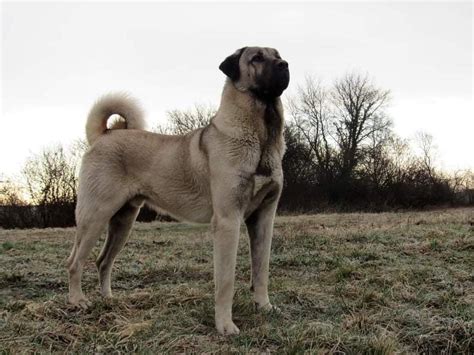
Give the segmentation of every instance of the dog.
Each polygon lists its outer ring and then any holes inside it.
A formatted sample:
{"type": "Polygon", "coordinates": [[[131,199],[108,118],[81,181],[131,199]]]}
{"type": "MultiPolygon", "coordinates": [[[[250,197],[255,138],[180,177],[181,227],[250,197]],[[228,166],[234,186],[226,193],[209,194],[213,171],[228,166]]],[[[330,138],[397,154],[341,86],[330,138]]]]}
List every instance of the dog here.
{"type": "Polygon", "coordinates": [[[281,58],[277,50],[265,47],[245,47],[228,56],[218,67],[227,76],[218,110],[208,125],[184,135],[163,135],[145,131],[143,114],[136,101],[124,94],[109,94],[98,100],[91,109],[86,124],[86,135],[90,147],[84,155],[80,171],[76,211],[77,232],[73,247],[67,262],[69,277],[69,303],[86,309],[91,304],[82,292],[81,281],[84,263],[101,234],[107,229],[107,238],[96,263],[98,269],[101,294],[105,297],[111,297],[111,273],[115,258],[125,244],[140,208],[144,203],[179,220],[201,223],[210,223],[214,246],[215,320],[217,331],[221,334],[238,334],[239,330],[232,320],[232,311],[236,258],[241,222],[245,221],[250,239],[251,259],[251,288],[257,309],[270,310],[276,308],[270,302],[268,294],[269,262],[274,219],[283,184],[282,161],[285,149],[283,134],[284,121],[282,104],[280,97],[289,84],[289,64],[281,58]],[[112,114],[118,114],[123,120],[108,130],[107,121],[112,114]]]}

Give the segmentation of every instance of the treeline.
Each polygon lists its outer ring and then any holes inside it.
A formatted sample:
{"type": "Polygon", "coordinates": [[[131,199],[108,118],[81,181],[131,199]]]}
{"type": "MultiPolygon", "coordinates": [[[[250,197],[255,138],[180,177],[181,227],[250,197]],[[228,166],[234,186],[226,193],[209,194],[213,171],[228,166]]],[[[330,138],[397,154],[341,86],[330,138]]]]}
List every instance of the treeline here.
{"type": "MultiPolygon", "coordinates": [[[[347,74],[328,87],[313,78],[308,78],[295,95],[286,102],[286,119],[285,136],[287,148],[283,163],[285,183],[279,207],[281,211],[296,213],[326,211],[350,211],[357,210],[376,211],[444,206],[474,205],[474,175],[472,171],[459,171],[448,175],[436,167],[436,149],[431,136],[425,133],[419,133],[416,138],[417,151],[405,140],[397,136],[392,129],[392,122],[385,112],[390,100],[390,92],[376,87],[367,76],[356,74],[347,74]]],[[[87,144],[80,140],[67,149],[61,146],[50,147],[28,159],[19,178],[13,179],[0,176],[0,228],[66,227],[74,225],[74,211],[77,194],[77,179],[81,156],[87,148],[87,144]]],[[[206,124],[215,114],[214,107],[196,106],[188,111],[175,110],[168,113],[168,125],[155,127],[155,132],[171,134],[183,134],[206,124]]],[[[150,221],[159,218],[154,211],[143,207],[137,220],[150,221]]]]}
{"type": "Polygon", "coordinates": [[[286,211],[317,211],[326,210],[347,211],[358,210],[379,211],[393,209],[417,209],[435,206],[473,205],[474,201],[474,176],[472,171],[460,171],[449,174],[443,172],[436,166],[436,147],[431,136],[426,133],[418,133],[413,144],[397,136],[392,129],[392,121],[385,112],[390,100],[390,92],[376,87],[367,75],[351,73],[334,82],[332,86],[327,87],[314,78],[308,78],[304,86],[300,87],[296,96],[290,99],[286,106],[289,119],[286,129],[287,152],[284,158],[285,186],[280,206],[286,211]]]}

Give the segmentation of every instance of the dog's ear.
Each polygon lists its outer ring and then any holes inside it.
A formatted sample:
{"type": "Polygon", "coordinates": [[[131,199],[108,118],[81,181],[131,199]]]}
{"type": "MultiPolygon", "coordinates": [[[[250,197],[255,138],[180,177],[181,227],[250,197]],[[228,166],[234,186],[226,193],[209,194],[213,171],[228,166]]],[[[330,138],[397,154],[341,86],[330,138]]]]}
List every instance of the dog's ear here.
{"type": "Polygon", "coordinates": [[[240,75],[239,61],[242,54],[246,47],[243,47],[231,55],[229,56],[220,64],[219,69],[233,81],[237,81],[239,79],[240,75]]]}

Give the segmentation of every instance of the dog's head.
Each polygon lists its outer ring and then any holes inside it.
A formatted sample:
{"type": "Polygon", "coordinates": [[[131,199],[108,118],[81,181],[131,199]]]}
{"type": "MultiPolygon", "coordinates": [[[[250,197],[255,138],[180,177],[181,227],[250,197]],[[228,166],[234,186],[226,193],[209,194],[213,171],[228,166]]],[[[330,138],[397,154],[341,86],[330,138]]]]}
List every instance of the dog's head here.
{"type": "Polygon", "coordinates": [[[282,59],[276,49],[264,47],[245,47],[238,50],[233,54],[229,56],[220,64],[219,69],[227,75],[232,81],[237,89],[250,92],[258,98],[265,101],[271,100],[281,95],[288,86],[289,82],[289,72],[288,63],[282,59]]]}

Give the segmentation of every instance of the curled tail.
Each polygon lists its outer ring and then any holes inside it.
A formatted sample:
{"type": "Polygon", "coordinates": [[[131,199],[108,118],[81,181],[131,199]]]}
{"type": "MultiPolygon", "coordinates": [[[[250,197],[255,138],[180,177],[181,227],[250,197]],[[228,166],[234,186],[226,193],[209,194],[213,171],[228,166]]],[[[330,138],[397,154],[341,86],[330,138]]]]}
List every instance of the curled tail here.
{"type": "Polygon", "coordinates": [[[92,107],[87,118],[86,129],[86,135],[89,145],[92,145],[103,133],[107,131],[107,121],[111,115],[116,114],[122,117],[125,121],[116,121],[110,129],[134,129],[145,130],[145,122],[143,116],[143,112],[137,101],[126,94],[122,93],[112,93],[101,97],[92,107]]]}

